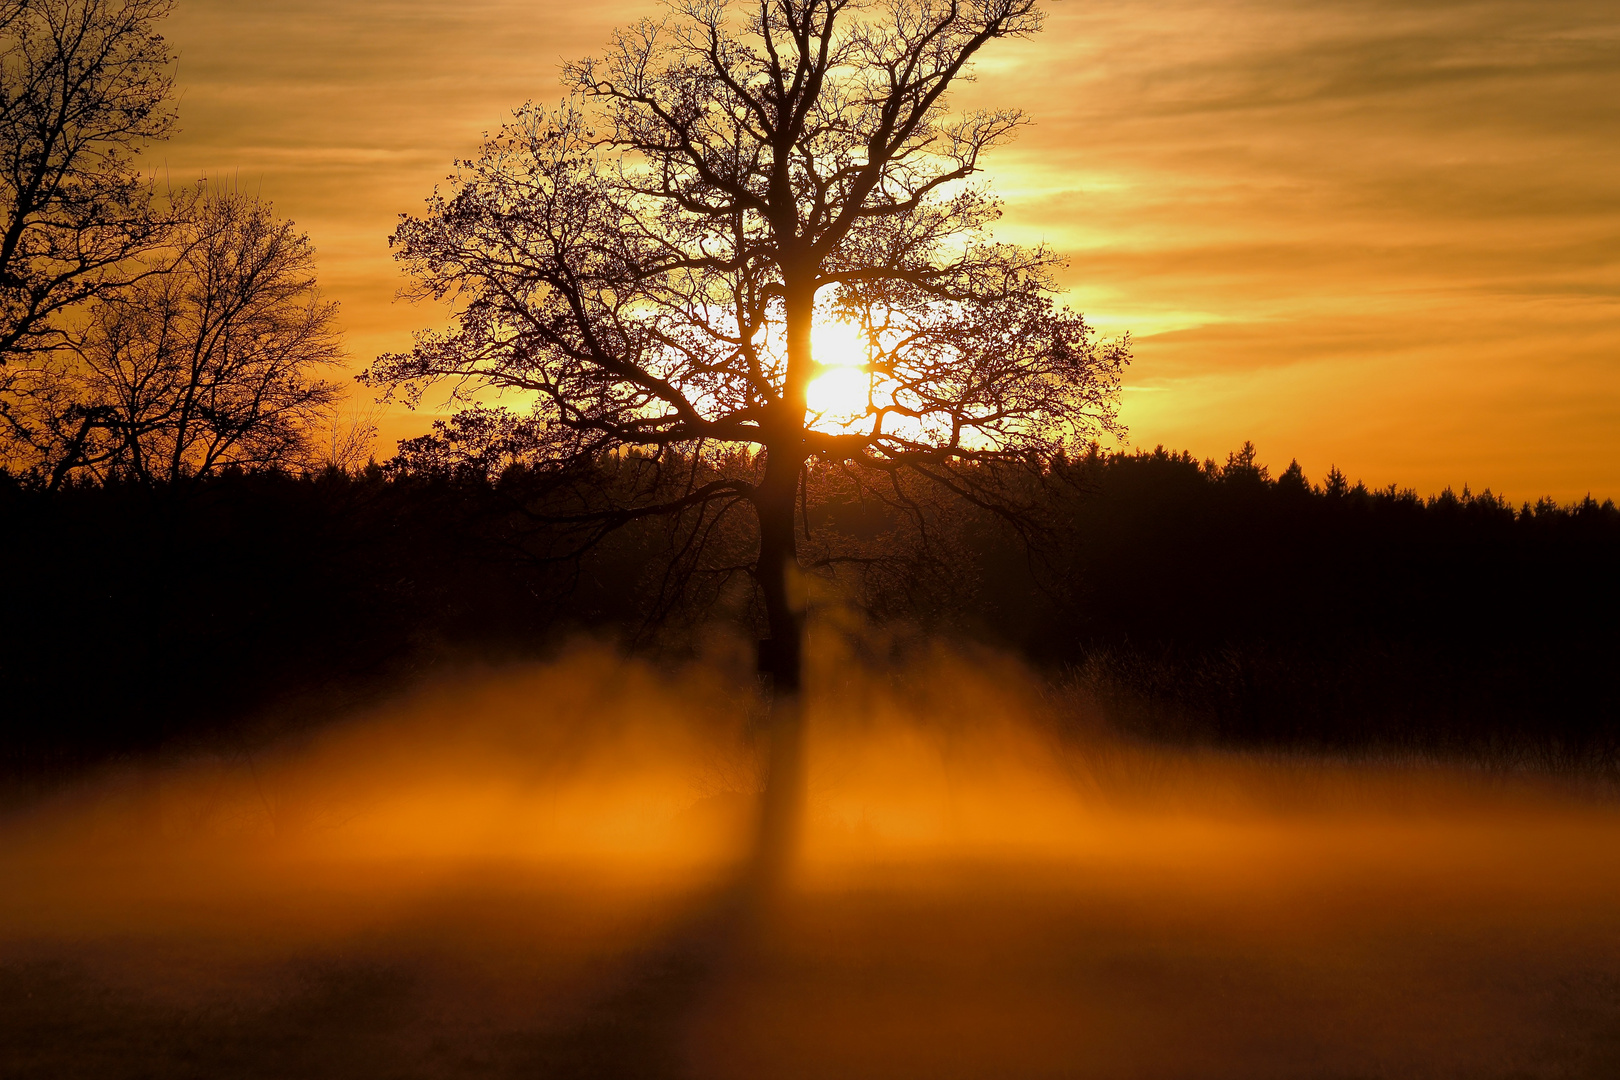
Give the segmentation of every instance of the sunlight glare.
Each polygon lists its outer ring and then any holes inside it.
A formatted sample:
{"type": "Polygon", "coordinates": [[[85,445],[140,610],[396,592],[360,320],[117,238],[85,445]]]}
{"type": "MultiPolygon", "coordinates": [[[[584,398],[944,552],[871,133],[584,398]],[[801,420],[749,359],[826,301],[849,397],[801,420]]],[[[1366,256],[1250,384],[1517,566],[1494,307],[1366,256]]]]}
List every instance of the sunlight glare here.
{"type": "Polygon", "coordinates": [[[808,386],[808,407],[824,421],[844,427],[865,415],[868,401],[869,379],[866,369],[867,344],[858,326],[846,322],[826,321],[817,323],[812,332],[812,351],[822,371],[808,386]]]}

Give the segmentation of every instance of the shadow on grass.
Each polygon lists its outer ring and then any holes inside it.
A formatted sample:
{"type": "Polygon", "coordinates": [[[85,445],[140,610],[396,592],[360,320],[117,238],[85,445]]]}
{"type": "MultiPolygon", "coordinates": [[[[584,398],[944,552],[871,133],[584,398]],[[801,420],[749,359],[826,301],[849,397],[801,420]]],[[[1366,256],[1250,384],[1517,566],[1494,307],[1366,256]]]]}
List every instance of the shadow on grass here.
{"type": "Polygon", "coordinates": [[[655,945],[626,960],[611,990],[591,1005],[575,1023],[552,1032],[518,1037],[507,1075],[541,1077],[547,1080],[686,1080],[691,1075],[686,1062],[685,1037],[692,1016],[739,964],[745,963],[759,939],[770,895],[749,872],[717,892],[655,945]]]}

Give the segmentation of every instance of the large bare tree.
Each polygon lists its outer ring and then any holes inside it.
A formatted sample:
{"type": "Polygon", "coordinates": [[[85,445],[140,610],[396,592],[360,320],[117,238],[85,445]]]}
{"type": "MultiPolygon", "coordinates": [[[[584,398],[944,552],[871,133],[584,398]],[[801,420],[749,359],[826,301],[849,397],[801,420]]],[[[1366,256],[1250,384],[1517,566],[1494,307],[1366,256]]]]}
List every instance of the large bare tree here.
{"type": "Polygon", "coordinates": [[[605,458],[681,465],[689,482],[611,486],[616,505],[581,510],[575,517],[611,525],[655,514],[753,512],[758,536],[752,564],[768,633],[760,658],[774,685],[773,778],[767,787],[791,804],[797,756],[803,610],[794,515],[808,464],[895,481],[907,474],[994,509],[1002,465],[1037,462],[1116,426],[1115,405],[1126,345],[1100,345],[1082,318],[1055,302],[1053,252],[998,243],[989,234],[1000,205],[976,178],[984,152],[1016,131],[1023,119],[1015,110],[951,112],[946,95],[988,43],[1036,33],[1042,20],[1033,0],[766,0],[675,0],[662,15],[617,32],[605,55],[566,66],[572,96],[555,109],[527,106],[432,198],[424,216],[405,218],[392,240],[425,296],[456,301],[453,327],[420,335],[412,352],[379,358],[366,377],[417,400],[429,384],[448,379],[466,402],[495,389],[533,403],[531,416],[504,413],[535,463],[558,470],[605,458]],[[836,407],[814,407],[812,388],[827,373],[812,351],[816,327],[847,325],[860,340],[859,391],[836,407]]]}

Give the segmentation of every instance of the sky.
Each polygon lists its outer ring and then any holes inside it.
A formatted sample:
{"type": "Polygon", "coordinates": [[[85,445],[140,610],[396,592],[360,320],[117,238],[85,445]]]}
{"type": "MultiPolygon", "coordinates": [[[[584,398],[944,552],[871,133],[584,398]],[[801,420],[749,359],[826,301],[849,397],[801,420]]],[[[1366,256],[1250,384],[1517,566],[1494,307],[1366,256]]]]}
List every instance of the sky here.
{"type": "MultiPolygon", "coordinates": [[[[1606,0],[1060,0],[1035,39],[993,44],[958,103],[1021,107],[1033,123],[987,162],[987,174],[1007,203],[1002,238],[1046,241],[1068,254],[1067,300],[1107,336],[1130,331],[1136,347],[1121,409],[1134,447],[1166,446],[1220,459],[1249,438],[1276,472],[1294,458],[1318,481],[1332,465],[1375,486],[1492,489],[1513,499],[1620,497],[1620,13],[1606,0]]],[[[558,98],[560,62],[599,51],[614,27],[659,10],[643,0],[180,0],[164,31],[179,55],[180,134],[149,157],[176,184],[206,175],[261,194],[309,233],[319,252],[322,289],[340,304],[356,371],[378,353],[409,346],[411,330],[445,325],[445,309],[395,299],[405,280],[388,254],[387,235],[517,104],[558,98]]],[[[382,455],[396,438],[425,430],[432,412],[384,416],[382,455]]]]}

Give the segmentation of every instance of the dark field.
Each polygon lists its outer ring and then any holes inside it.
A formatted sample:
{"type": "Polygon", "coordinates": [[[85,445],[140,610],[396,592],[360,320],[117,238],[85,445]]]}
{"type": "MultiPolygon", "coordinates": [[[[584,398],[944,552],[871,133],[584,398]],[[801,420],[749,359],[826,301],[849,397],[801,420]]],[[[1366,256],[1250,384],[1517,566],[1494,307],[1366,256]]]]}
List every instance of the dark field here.
{"type": "Polygon", "coordinates": [[[733,682],[702,665],[674,677],[588,649],[553,664],[465,676],[371,710],[297,743],[103,772],[8,814],[0,853],[0,1058],[9,1077],[1606,1077],[1620,1074],[1620,816],[1605,781],[1401,760],[1152,748],[1088,729],[1084,705],[1042,690],[1010,663],[946,653],[882,681],[844,673],[838,657],[823,655],[813,709],[810,822],[791,882],[771,894],[740,886],[756,767],[733,682]]]}

